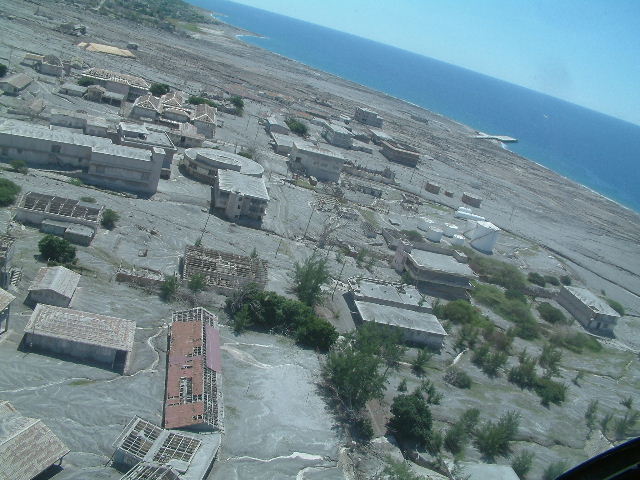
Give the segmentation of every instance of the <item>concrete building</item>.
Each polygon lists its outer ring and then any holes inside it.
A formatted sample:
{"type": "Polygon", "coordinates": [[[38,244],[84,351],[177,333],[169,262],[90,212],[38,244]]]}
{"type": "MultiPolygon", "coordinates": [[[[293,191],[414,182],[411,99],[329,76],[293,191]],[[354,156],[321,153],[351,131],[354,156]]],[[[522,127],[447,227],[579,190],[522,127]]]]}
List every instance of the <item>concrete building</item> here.
{"type": "Polygon", "coordinates": [[[175,154],[177,150],[168,133],[160,128],[155,128],[150,125],[142,125],[133,123],[119,122],[117,129],[117,143],[124,146],[147,150],[158,155],[162,154],[162,168],[166,169],[170,168],[175,154]]]}
{"type": "Polygon", "coordinates": [[[289,156],[294,165],[302,166],[308,175],[316,178],[321,181],[336,182],[339,180],[341,171],[345,160],[341,153],[331,149],[317,146],[305,141],[295,140],[289,156]]]}
{"type": "Polygon", "coordinates": [[[205,136],[199,133],[196,127],[189,123],[180,123],[178,129],[171,129],[166,132],[173,145],[185,148],[193,148],[200,147],[205,140],[205,136]]]}
{"type": "Polygon", "coordinates": [[[134,101],[130,114],[131,117],[139,119],[147,119],[153,121],[157,120],[161,115],[163,111],[163,106],[159,97],[155,97],[151,94],[147,94],[139,97],[134,101]]]}
{"type": "Polygon", "coordinates": [[[382,148],[381,152],[388,160],[408,166],[412,167],[416,167],[421,157],[420,153],[412,147],[404,143],[392,141],[382,141],[382,148]]]}
{"type": "Polygon", "coordinates": [[[15,296],[0,287],[0,335],[8,331],[8,322],[10,311],[10,304],[15,300],[15,296]]]}
{"type": "Polygon", "coordinates": [[[162,150],[147,151],[113,144],[110,139],[52,129],[19,121],[6,121],[0,125],[0,155],[14,159],[19,159],[34,165],[82,169],[81,177],[84,181],[111,189],[131,191],[144,194],[152,194],[156,192],[162,166],[166,153],[162,150]]]}
{"type": "Polygon", "coordinates": [[[351,132],[342,126],[331,123],[326,123],[324,127],[322,135],[326,140],[330,144],[341,148],[350,149],[353,145],[353,138],[351,132]]]}
{"type": "Polygon", "coordinates": [[[17,95],[21,91],[27,87],[32,83],[33,79],[27,75],[22,73],[16,73],[0,80],[0,89],[4,91],[5,94],[12,95],[17,95]]]}
{"type": "Polygon", "coordinates": [[[354,278],[349,280],[349,288],[350,296],[355,300],[383,305],[399,307],[404,309],[427,313],[432,313],[432,306],[429,300],[424,297],[415,286],[399,283],[381,281],[381,280],[366,278],[354,278]]]}
{"type": "Polygon", "coordinates": [[[245,285],[251,283],[255,284],[260,288],[265,288],[267,281],[267,262],[258,258],[248,257],[195,246],[187,246],[183,258],[182,277],[186,282],[196,274],[200,274],[204,276],[208,287],[220,294],[229,295],[245,285]]]}
{"type": "Polygon", "coordinates": [[[162,112],[162,117],[166,119],[174,122],[183,123],[189,122],[192,114],[190,110],[182,108],[176,107],[168,107],[164,106],[162,112]]]}
{"type": "MultiPolygon", "coordinates": [[[[134,417],[127,425],[113,444],[115,451],[112,458],[115,467],[134,470],[122,479],[156,479],[169,480],[175,477],[141,476],[139,466],[169,467],[179,474],[179,478],[183,480],[204,480],[208,475],[212,467],[221,444],[221,433],[212,433],[204,435],[173,430],[166,430],[159,427],[138,417],[134,417]]],[[[152,468],[142,468],[151,476],[156,474],[152,468]]]]}
{"type": "Polygon", "coordinates": [[[214,181],[213,190],[214,208],[218,209],[223,212],[225,217],[230,220],[236,221],[242,217],[260,222],[263,220],[269,200],[267,189],[263,178],[249,176],[232,170],[220,170],[214,181]]]}
{"type": "Polygon", "coordinates": [[[108,91],[123,95],[128,101],[133,101],[139,96],[147,94],[150,87],[149,83],[140,77],[115,72],[104,69],[96,68],[90,68],[82,73],[82,77],[92,81],[96,84],[102,86],[108,91]]]}
{"type": "Polygon", "coordinates": [[[0,401],[0,479],[13,480],[31,480],[36,477],[55,464],[60,464],[62,460],[70,451],[62,441],[39,419],[24,417],[8,401],[0,401]]]}
{"type": "Polygon", "coordinates": [[[0,235],[0,287],[7,288],[11,280],[11,267],[13,256],[15,242],[15,238],[8,235],[0,235]]]}
{"type": "Polygon", "coordinates": [[[282,117],[275,115],[270,115],[266,120],[266,129],[268,133],[273,134],[289,135],[291,132],[289,128],[282,117]]]}
{"type": "Polygon", "coordinates": [[[586,329],[594,332],[611,336],[620,316],[606,301],[587,289],[578,287],[568,286],[562,286],[556,300],[563,307],[586,329]]]}
{"type": "Polygon", "coordinates": [[[465,255],[454,251],[447,254],[439,251],[432,251],[413,249],[403,242],[399,242],[394,258],[394,267],[398,273],[407,272],[420,288],[424,288],[429,295],[447,299],[468,298],[468,291],[473,288],[471,282],[476,276],[468,264],[464,263],[465,255]]]}
{"type": "Polygon", "coordinates": [[[42,267],[29,287],[26,302],[31,305],[40,304],[38,303],[66,307],[70,304],[81,277],[81,275],[66,268],[61,266],[54,267],[42,267]]]}
{"type": "Polygon", "coordinates": [[[206,104],[201,104],[196,106],[195,110],[192,115],[191,120],[193,124],[196,128],[198,133],[202,135],[206,138],[212,138],[215,136],[216,124],[216,118],[217,112],[216,108],[206,104]]]}
{"type": "Polygon", "coordinates": [[[271,133],[273,140],[273,144],[275,152],[282,155],[288,156],[292,149],[294,140],[291,136],[277,133],[271,133]]]}
{"type": "Polygon", "coordinates": [[[87,87],[81,86],[74,83],[66,82],[59,88],[58,93],[65,95],[77,97],[83,97],[87,92],[87,87]]]}
{"type": "Polygon", "coordinates": [[[62,77],[64,74],[64,69],[63,64],[59,57],[52,55],[44,55],[43,60],[38,67],[39,72],[46,75],[50,75],[58,77],[62,77]]]}
{"type": "Polygon", "coordinates": [[[93,136],[108,138],[115,128],[115,119],[109,120],[103,118],[92,116],[82,112],[62,109],[51,109],[50,125],[60,126],[70,128],[82,130],[82,133],[93,136]]]}
{"type": "Polygon", "coordinates": [[[221,361],[220,338],[216,316],[200,306],[189,310],[173,313],[168,338],[168,346],[163,427],[167,429],[179,428],[200,431],[222,431],[224,418],[223,401],[221,386],[221,361]]]}
{"type": "Polygon", "coordinates": [[[382,128],[383,124],[383,118],[379,116],[377,112],[374,111],[367,108],[356,107],[354,116],[354,120],[360,123],[368,125],[379,128],[382,128]]]}
{"type": "Polygon", "coordinates": [[[221,150],[206,148],[191,148],[186,150],[183,156],[182,164],[188,174],[201,181],[213,185],[220,171],[226,170],[233,171],[252,177],[261,177],[264,172],[264,168],[256,162],[243,156],[221,150]]]}
{"type": "Polygon", "coordinates": [[[101,365],[115,371],[124,374],[128,373],[133,354],[134,341],[136,322],[113,317],[43,304],[38,304],[35,309],[25,327],[23,344],[29,349],[67,356],[101,365]]]}
{"type": "Polygon", "coordinates": [[[186,95],[181,91],[172,91],[165,94],[160,97],[162,104],[164,108],[180,108],[185,103],[186,99],[186,95]]]}
{"type": "Polygon", "coordinates": [[[393,137],[382,130],[374,128],[368,128],[371,138],[374,144],[381,146],[383,142],[388,142],[393,141],[393,137]]]}

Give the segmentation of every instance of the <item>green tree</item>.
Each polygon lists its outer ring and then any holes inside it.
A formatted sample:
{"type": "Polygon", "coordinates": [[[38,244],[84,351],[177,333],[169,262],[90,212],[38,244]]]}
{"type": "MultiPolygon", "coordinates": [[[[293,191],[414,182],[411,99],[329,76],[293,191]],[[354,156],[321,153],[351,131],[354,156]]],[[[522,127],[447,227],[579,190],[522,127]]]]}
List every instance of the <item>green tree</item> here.
{"type": "Polygon", "coordinates": [[[244,102],[243,100],[240,96],[237,95],[233,96],[228,100],[234,105],[235,109],[235,114],[239,116],[242,116],[244,108],[244,102]]]}
{"type": "Polygon", "coordinates": [[[599,402],[598,399],[592,399],[588,405],[587,409],[585,413],[585,418],[587,427],[591,432],[595,426],[597,414],[599,406],[599,402]]]}
{"type": "Polygon", "coordinates": [[[532,463],[534,456],[533,452],[526,450],[522,450],[512,459],[511,465],[514,471],[518,476],[521,480],[525,480],[526,476],[531,469],[532,463]]]}
{"type": "Polygon", "coordinates": [[[546,343],[543,347],[541,354],[538,360],[539,365],[544,369],[544,377],[551,378],[560,374],[559,368],[562,357],[562,352],[550,343],[546,343]]]}
{"type": "Polygon", "coordinates": [[[485,422],[481,427],[476,430],[475,444],[478,449],[487,459],[492,460],[499,456],[507,456],[510,452],[510,443],[514,438],[518,430],[519,425],[520,415],[514,411],[510,411],[500,417],[496,422],[490,421],[485,422]]]}
{"type": "Polygon", "coordinates": [[[149,90],[153,96],[157,97],[161,97],[161,96],[166,94],[169,93],[170,89],[169,85],[162,83],[153,83],[150,88],[149,90]]]}
{"type": "Polygon", "coordinates": [[[317,348],[323,351],[327,351],[338,338],[338,333],[333,325],[332,325],[327,321],[318,317],[313,317],[313,319],[307,321],[299,327],[295,332],[295,336],[296,340],[300,345],[308,347],[317,348]]]}
{"type": "Polygon", "coordinates": [[[176,275],[169,275],[171,276],[166,276],[160,288],[161,296],[164,300],[170,301],[175,294],[178,288],[179,283],[178,279],[176,275]]]}
{"type": "Polygon", "coordinates": [[[454,455],[458,455],[462,454],[470,436],[473,434],[477,425],[480,413],[478,409],[473,408],[465,411],[456,423],[453,424],[446,433],[444,439],[444,445],[446,449],[454,455]]]}
{"type": "Polygon", "coordinates": [[[412,363],[412,368],[415,373],[419,376],[425,374],[427,364],[433,355],[427,348],[422,348],[424,349],[419,350],[415,358],[412,363]]]}
{"type": "Polygon", "coordinates": [[[631,431],[635,426],[637,422],[640,417],[640,412],[636,410],[628,409],[623,416],[615,420],[614,425],[614,432],[617,440],[621,440],[626,438],[631,435],[631,431]]]}
{"type": "Polygon", "coordinates": [[[206,280],[205,276],[201,273],[196,273],[189,278],[188,283],[188,288],[195,294],[205,289],[206,285],[206,280]]]}
{"type": "Polygon", "coordinates": [[[70,263],[76,258],[76,248],[68,241],[53,235],[48,234],[41,238],[38,244],[39,252],[44,260],[62,263],[70,263]]]}
{"type": "Polygon", "coordinates": [[[536,383],[534,387],[535,392],[540,397],[542,405],[547,406],[551,403],[559,405],[565,401],[566,396],[567,386],[563,383],[557,382],[545,377],[540,377],[536,379],[536,383]]]}
{"type": "Polygon", "coordinates": [[[105,209],[102,216],[101,225],[105,228],[111,230],[115,227],[116,222],[121,218],[118,213],[111,209],[105,209]]]}
{"type": "Polygon", "coordinates": [[[554,307],[547,302],[543,302],[538,305],[537,309],[543,319],[548,322],[554,324],[567,324],[567,319],[560,309],[554,307]]]}
{"type": "Polygon", "coordinates": [[[527,277],[527,280],[531,283],[532,283],[541,287],[545,287],[546,283],[546,281],[544,277],[538,273],[536,272],[530,272],[527,277]]]}
{"type": "Polygon", "coordinates": [[[4,178],[0,178],[0,206],[7,206],[12,204],[16,201],[17,196],[21,189],[21,187],[9,180],[4,178]]]}
{"type": "Polygon", "coordinates": [[[411,469],[410,463],[407,461],[397,461],[390,457],[387,460],[387,464],[382,472],[388,480],[425,480],[425,477],[415,474],[411,469]]]}
{"type": "Polygon", "coordinates": [[[451,385],[458,387],[458,388],[467,389],[471,387],[472,383],[471,377],[465,372],[459,368],[453,366],[448,368],[444,376],[444,380],[451,385]]]}
{"type": "Polygon", "coordinates": [[[3,64],[0,63],[0,77],[4,77],[6,74],[8,69],[7,65],[3,64]]]}
{"type": "Polygon", "coordinates": [[[83,78],[85,77],[81,78],[77,81],[78,86],[79,85],[85,87],[87,87],[94,84],[95,83],[94,80],[87,78],[83,78]]]}
{"type": "Polygon", "coordinates": [[[318,303],[322,297],[322,286],[328,284],[330,277],[326,259],[322,258],[314,253],[301,264],[296,261],[293,279],[293,285],[292,289],[300,301],[312,307],[318,303]]]}
{"type": "Polygon", "coordinates": [[[14,171],[19,173],[26,174],[28,173],[28,168],[26,162],[23,160],[17,159],[10,161],[10,166],[14,171]]]}
{"type": "Polygon", "coordinates": [[[292,132],[299,136],[306,136],[308,133],[308,128],[306,124],[297,119],[289,117],[285,121],[286,124],[292,132]]]}
{"type": "Polygon", "coordinates": [[[388,430],[400,440],[412,443],[421,448],[426,446],[429,441],[432,434],[432,415],[428,404],[420,392],[417,391],[410,394],[402,394],[395,397],[391,407],[391,412],[392,416],[388,423],[388,430]]]}
{"type": "Polygon", "coordinates": [[[508,380],[513,383],[524,389],[531,389],[535,387],[537,378],[536,369],[536,360],[528,354],[524,349],[519,356],[519,365],[511,368],[508,373],[508,380]]]}
{"type": "Polygon", "coordinates": [[[605,298],[606,301],[619,315],[624,316],[625,314],[625,310],[622,304],[613,299],[605,298]]]}

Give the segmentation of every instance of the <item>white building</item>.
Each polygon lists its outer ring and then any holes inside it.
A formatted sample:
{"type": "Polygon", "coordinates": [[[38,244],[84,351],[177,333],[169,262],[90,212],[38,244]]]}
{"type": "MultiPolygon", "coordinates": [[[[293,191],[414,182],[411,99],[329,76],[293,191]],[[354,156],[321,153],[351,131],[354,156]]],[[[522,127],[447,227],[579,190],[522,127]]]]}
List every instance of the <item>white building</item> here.
{"type": "Polygon", "coordinates": [[[302,166],[308,175],[316,178],[321,181],[338,182],[345,159],[343,155],[335,150],[314,145],[308,142],[300,140],[295,140],[289,156],[291,161],[295,164],[302,166]]]}
{"type": "Polygon", "coordinates": [[[271,133],[273,140],[273,144],[275,152],[285,156],[289,155],[293,146],[294,139],[291,136],[277,133],[271,133]]]}
{"type": "Polygon", "coordinates": [[[32,305],[39,304],[45,304],[66,307],[70,304],[79,282],[81,278],[81,275],[66,268],[61,266],[54,267],[41,267],[28,289],[27,303],[32,305]]]}
{"type": "Polygon", "coordinates": [[[238,172],[230,170],[220,170],[214,182],[214,208],[223,210],[225,217],[231,220],[236,220],[243,217],[261,222],[263,220],[269,200],[269,197],[264,180],[261,178],[244,175],[238,172]]]}
{"type": "Polygon", "coordinates": [[[613,331],[620,316],[606,301],[587,289],[578,287],[568,286],[562,286],[556,300],[562,306],[581,323],[584,328],[598,333],[602,333],[606,335],[613,335],[613,331]]]}
{"type": "Polygon", "coordinates": [[[348,149],[353,146],[353,138],[351,132],[342,126],[330,123],[326,123],[324,127],[322,135],[330,144],[338,147],[348,149]]]}
{"type": "Polygon", "coordinates": [[[500,228],[490,222],[479,220],[481,221],[477,221],[476,225],[472,232],[470,232],[470,245],[481,252],[488,253],[493,253],[493,250],[499,238],[500,232],[500,228]]]}
{"type": "Polygon", "coordinates": [[[382,128],[383,124],[383,118],[379,116],[377,112],[374,111],[367,108],[356,107],[354,116],[354,120],[358,121],[360,123],[368,125],[379,128],[382,128]]]}

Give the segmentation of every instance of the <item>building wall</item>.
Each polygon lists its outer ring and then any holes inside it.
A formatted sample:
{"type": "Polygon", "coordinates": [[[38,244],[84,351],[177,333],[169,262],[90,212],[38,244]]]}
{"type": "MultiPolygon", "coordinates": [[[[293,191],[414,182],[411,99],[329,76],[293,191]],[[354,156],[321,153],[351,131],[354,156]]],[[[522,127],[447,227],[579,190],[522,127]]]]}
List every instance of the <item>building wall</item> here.
{"type": "Polygon", "coordinates": [[[353,138],[348,134],[340,132],[337,132],[327,127],[324,129],[323,134],[324,138],[331,144],[343,148],[351,148],[353,144],[353,138]]]}
{"type": "Polygon", "coordinates": [[[215,208],[223,209],[226,217],[231,220],[243,217],[261,221],[265,214],[268,202],[263,200],[255,199],[233,193],[223,192],[218,189],[217,182],[214,182],[214,204],[215,208]]]}
{"type": "Polygon", "coordinates": [[[193,123],[196,128],[198,133],[205,136],[205,138],[213,138],[215,134],[215,123],[205,122],[195,120],[193,123]]]}
{"type": "Polygon", "coordinates": [[[54,142],[44,139],[16,136],[6,133],[0,132],[0,155],[22,160],[32,164],[40,165],[53,164],[66,167],[86,167],[91,157],[92,152],[91,147],[64,143],[54,142]]]}
{"type": "Polygon", "coordinates": [[[147,118],[157,120],[160,114],[157,110],[143,107],[138,105],[134,105],[130,113],[130,116],[136,118],[147,118]]]}
{"type": "Polygon", "coordinates": [[[382,153],[385,157],[391,161],[405,165],[414,167],[417,166],[418,162],[420,158],[420,154],[416,152],[411,152],[400,148],[396,148],[386,142],[382,142],[382,153]]]}
{"type": "Polygon", "coordinates": [[[15,212],[15,219],[23,223],[30,224],[38,226],[43,220],[47,219],[69,223],[74,223],[91,227],[95,229],[98,227],[98,222],[94,222],[90,220],[79,218],[74,218],[51,213],[26,209],[22,207],[16,207],[15,212]]]}
{"type": "Polygon", "coordinates": [[[8,306],[8,307],[1,311],[0,314],[0,335],[8,331],[8,327],[10,310],[10,306],[8,306]]]}
{"type": "Polygon", "coordinates": [[[404,342],[415,345],[428,346],[435,349],[441,349],[445,336],[439,334],[395,326],[388,325],[375,322],[370,323],[375,323],[386,329],[399,332],[402,334],[404,342]]]}
{"type": "Polygon", "coordinates": [[[53,65],[45,63],[41,63],[39,69],[40,73],[48,75],[51,75],[59,77],[63,76],[64,70],[62,65],[53,65]]]}
{"type": "Polygon", "coordinates": [[[27,304],[34,305],[40,303],[48,305],[52,305],[62,307],[68,307],[70,303],[72,298],[66,297],[54,291],[50,290],[35,290],[28,293],[27,304]]]}
{"type": "Polygon", "coordinates": [[[585,304],[567,289],[562,287],[557,297],[558,303],[563,307],[575,318],[580,322],[583,327],[589,330],[605,333],[612,334],[617,321],[617,317],[594,312],[585,304]]]}
{"type": "Polygon", "coordinates": [[[148,194],[156,193],[163,164],[164,155],[154,156],[152,153],[152,161],[141,160],[104,153],[95,152],[86,178],[89,182],[109,188],[116,188],[148,194]]]}
{"type": "Polygon", "coordinates": [[[45,351],[60,355],[64,355],[84,361],[88,361],[97,363],[106,367],[111,368],[115,359],[117,350],[107,348],[94,345],[90,345],[63,339],[49,337],[28,332],[25,332],[25,345],[29,348],[45,351]]]}
{"type": "Polygon", "coordinates": [[[304,151],[298,150],[296,145],[294,144],[289,157],[295,162],[300,163],[305,169],[308,175],[316,177],[320,181],[336,182],[339,180],[342,167],[344,160],[315,152],[304,151]]]}
{"type": "Polygon", "coordinates": [[[355,111],[354,118],[358,122],[372,126],[381,128],[383,124],[383,120],[378,114],[374,112],[370,112],[359,107],[357,107],[355,111]]]}

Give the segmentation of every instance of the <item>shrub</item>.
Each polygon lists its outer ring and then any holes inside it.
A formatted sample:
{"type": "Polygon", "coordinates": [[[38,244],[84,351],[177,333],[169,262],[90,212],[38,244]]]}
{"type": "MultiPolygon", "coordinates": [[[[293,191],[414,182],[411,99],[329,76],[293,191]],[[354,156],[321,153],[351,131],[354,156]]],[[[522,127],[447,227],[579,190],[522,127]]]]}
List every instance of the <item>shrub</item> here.
{"type": "Polygon", "coordinates": [[[11,160],[10,165],[13,170],[18,173],[27,174],[28,172],[28,168],[26,162],[23,160],[17,159],[12,161],[11,160]]]}
{"type": "Polygon", "coordinates": [[[452,365],[447,371],[444,376],[444,380],[448,383],[459,388],[466,389],[470,388],[472,383],[471,377],[467,373],[460,369],[452,365]]]}
{"type": "Polygon", "coordinates": [[[538,377],[534,389],[536,393],[540,398],[543,405],[547,407],[551,403],[559,405],[565,401],[567,387],[564,383],[557,382],[545,377],[538,377]]]}
{"type": "Polygon", "coordinates": [[[559,286],[560,284],[560,282],[557,277],[550,275],[545,275],[544,278],[545,282],[550,284],[554,286],[559,286]]]}
{"type": "Polygon", "coordinates": [[[536,360],[525,352],[527,351],[522,351],[519,356],[519,365],[511,368],[508,374],[508,380],[513,383],[524,389],[532,389],[536,384],[537,377],[535,368],[536,364],[536,360]]]}
{"type": "Polygon", "coordinates": [[[527,298],[525,294],[518,290],[510,289],[506,289],[504,293],[506,298],[510,299],[517,300],[525,304],[529,304],[527,298]]]}
{"type": "Polygon", "coordinates": [[[541,287],[545,287],[546,283],[546,281],[544,277],[536,272],[530,272],[527,277],[527,280],[531,283],[532,283],[541,287]]]}
{"type": "Polygon", "coordinates": [[[594,428],[596,420],[597,413],[599,405],[599,401],[596,399],[592,399],[589,404],[585,413],[585,418],[587,427],[590,431],[594,428]]]}
{"type": "Polygon", "coordinates": [[[526,340],[531,340],[539,337],[539,327],[532,314],[529,305],[517,299],[509,298],[498,288],[494,286],[480,284],[475,287],[472,294],[477,301],[487,306],[504,318],[514,323],[516,327],[514,332],[517,336],[526,340]]]}
{"type": "Polygon", "coordinates": [[[515,329],[509,329],[505,332],[501,331],[491,324],[483,329],[483,338],[492,345],[497,350],[503,351],[507,353],[510,353],[515,333],[515,329]]]}
{"type": "Polygon", "coordinates": [[[401,232],[400,233],[404,235],[407,240],[412,241],[419,242],[423,241],[423,237],[422,236],[418,231],[414,230],[401,230],[401,232]]]}
{"type": "Polygon", "coordinates": [[[637,422],[640,417],[640,412],[636,410],[627,410],[623,417],[618,418],[614,423],[614,431],[617,439],[621,440],[631,435],[631,431],[637,422]]]}
{"type": "Polygon", "coordinates": [[[596,338],[581,332],[557,332],[550,337],[550,342],[554,345],[561,346],[579,354],[583,352],[586,349],[596,353],[602,350],[602,346],[596,338]]]}
{"type": "Polygon", "coordinates": [[[388,423],[389,431],[393,434],[400,440],[410,442],[419,447],[425,447],[431,436],[432,432],[432,415],[428,404],[421,394],[417,391],[410,394],[402,394],[395,397],[391,407],[391,412],[392,416],[388,423]]]}
{"type": "Polygon", "coordinates": [[[208,99],[202,97],[196,96],[189,96],[186,102],[193,105],[206,104],[212,107],[217,107],[217,105],[212,101],[208,99]]]}
{"type": "Polygon", "coordinates": [[[543,347],[541,354],[538,360],[539,365],[545,370],[544,376],[549,378],[559,375],[559,365],[562,358],[562,352],[559,350],[552,344],[546,343],[543,347]]]}
{"type": "Polygon", "coordinates": [[[103,213],[102,217],[101,224],[104,228],[111,230],[114,228],[116,223],[120,218],[118,213],[111,209],[106,209],[103,213]]]}
{"type": "Polygon", "coordinates": [[[470,324],[463,324],[461,328],[459,329],[454,347],[458,352],[466,348],[474,348],[477,342],[479,333],[479,329],[475,327],[470,324]]]}
{"type": "Polygon", "coordinates": [[[474,431],[478,421],[480,413],[478,409],[469,409],[464,412],[460,418],[454,425],[450,427],[444,437],[443,443],[445,448],[454,455],[458,455],[462,453],[470,436],[474,431]]]}
{"type": "Polygon", "coordinates": [[[511,467],[521,480],[524,480],[531,468],[534,456],[533,452],[526,450],[521,450],[513,459],[511,463],[511,467]]]}
{"type": "Polygon", "coordinates": [[[485,327],[491,323],[483,316],[481,314],[478,309],[465,300],[456,300],[450,302],[443,306],[441,304],[434,308],[434,313],[441,319],[449,320],[453,323],[463,325],[467,324],[480,327],[485,327]]]}
{"type": "Polygon", "coordinates": [[[179,283],[177,276],[173,275],[169,276],[166,276],[160,288],[160,294],[162,298],[168,301],[172,299],[178,288],[179,283]]]}
{"type": "Polygon", "coordinates": [[[559,476],[564,473],[567,469],[567,464],[563,461],[557,461],[547,466],[543,473],[542,478],[544,480],[555,480],[559,476]]]}
{"type": "Polygon", "coordinates": [[[75,186],[83,186],[84,184],[84,183],[81,179],[77,178],[72,178],[68,180],[68,183],[75,186]]]}
{"type": "Polygon", "coordinates": [[[301,345],[307,347],[317,348],[323,351],[327,351],[338,338],[338,334],[335,328],[326,320],[314,316],[300,326],[296,331],[294,336],[297,342],[301,345]]]}
{"type": "Polygon", "coordinates": [[[359,440],[364,443],[367,443],[371,441],[375,434],[371,420],[365,416],[361,416],[355,420],[353,424],[353,428],[356,435],[359,440]]]}
{"type": "Polygon", "coordinates": [[[81,78],[77,81],[78,86],[79,85],[85,87],[87,87],[94,84],[95,83],[94,80],[87,78],[83,78],[85,77],[81,78]]]}
{"type": "Polygon", "coordinates": [[[0,206],[8,206],[14,203],[18,194],[22,188],[8,179],[0,178],[0,206]]]}
{"type": "Polygon", "coordinates": [[[427,403],[436,405],[440,404],[442,398],[442,394],[436,389],[434,384],[429,380],[423,380],[420,385],[416,391],[420,392],[427,397],[426,398],[427,403]]]}
{"type": "Polygon", "coordinates": [[[625,310],[623,306],[618,302],[612,299],[606,298],[606,301],[619,315],[624,316],[625,314],[625,310]]]}
{"type": "Polygon", "coordinates": [[[234,105],[235,109],[235,114],[241,116],[243,112],[244,106],[244,102],[243,100],[240,96],[236,95],[230,98],[229,101],[234,105]]]}
{"type": "Polygon", "coordinates": [[[291,131],[297,135],[302,136],[306,136],[308,133],[308,129],[307,125],[299,120],[290,117],[285,120],[286,125],[288,126],[291,131]]]}
{"type": "Polygon", "coordinates": [[[495,377],[499,375],[499,369],[506,364],[508,357],[507,353],[502,351],[494,351],[489,343],[485,343],[473,351],[472,362],[480,368],[486,374],[490,377],[495,377]]]}
{"type": "Polygon", "coordinates": [[[149,90],[152,95],[156,97],[159,97],[168,93],[169,93],[170,89],[169,85],[162,83],[153,83],[150,88],[149,90]]]}
{"type": "Polygon", "coordinates": [[[497,422],[487,421],[481,427],[476,430],[475,444],[478,449],[487,459],[492,460],[499,456],[507,456],[510,452],[510,443],[514,438],[519,426],[519,414],[514,411],[510,411],[500,417],[497,422]]]}
{"type": "Polygon", "coordinates": [[[253,159],[253,155],[251,152],[247,151],[242,151],[237,154],[239,155],[246,158],[251,159],[253,159]]]}
{"type": "Polygon", "coordinates": [[[412,368],[417,375],[421,375],[425,373],[426,365],[433,355],[427,348],[422,348],[418,353],[416,357],[412,363],[412,368]]]}
{"type": "Polygon", "coordinates": [[[406,378],[403,378],[401,382],[399,384],[397,388],[398,391],[401,392],[406,392],[407,390],[407,382],[406,378]]]}
{"type": "Polygon", "coordinates": [[[96,203],[96,199],[93,197],[88,196],[84,196],[80,198],[81,201],[87,203],[96,203]]]}
{"type": "Polygon", "coordinates": [[[553,306],[547,302],[542,302],[536,307],[542,319],[552,324],[568,324],[567,319],[561,310],[553,306]]]}
{"type": "Polygon", "coordinates": [[[38,244],[39,251],[41,255],[45,260],[54,262],[65,263],[70,263],[76,258],[76,248],[68,241],[53,235],[48,234],[41,238],[38,244]]]}
{"type": "Polygon", "coordinates": [[[568,286],[572,284],[572,282],[571,277],[567,275],[564,275],[560,277],[560,280],[563,285],[568,286]]]}
{"type": "Polygon", "coordinates": [[[526,284],[524,275],[518,268],[510,264],[488,257],[480,255],[469,249],[465,249],[465,253],[469,256],[469,264],[472,269],[482,277],[486,278],[489,283],[493,283],[514,290],[523,290],[526,284]]]}
{"type": "Polygon", "coordinates": [[[390,457],[387,460],[387,464],[383,470],[384,478],[391,480],[424,480],[424,477],[416,474],[411,470],[410,462],[406,461],[397,461],[390,457]]]}
{"type": "Polygon", "coordinates": [[[196,273],[189,278],[188,283],[188,288],[195,294],[205,289],[206,285],[206,279],[203,273],[196,273]]]}
{"type": "Polygon", "coordinates": [[[316,305],[320,300],[322,296],[322,286],[329,282],[330,276],[326,259],[322,258],[314,253],[302,263],[295,262],[295,269],[293,277],[293,284],[292,289],[300,301],[310,306],[316,305]]]}
{"type": "Polygon", "coordinates": [[[3,64],[0,63],[0,77],[4,77],[6,74],[8,69],[7,65],[3,64]]]}

